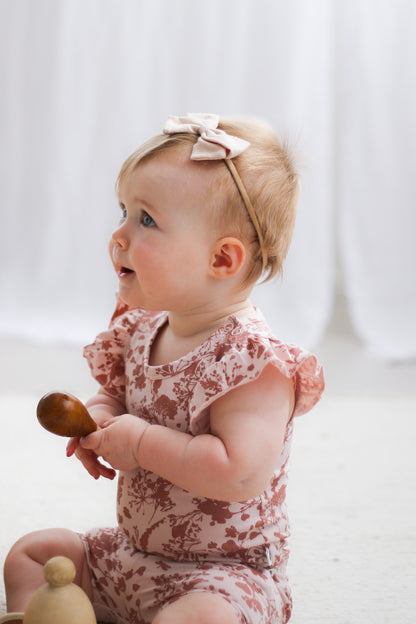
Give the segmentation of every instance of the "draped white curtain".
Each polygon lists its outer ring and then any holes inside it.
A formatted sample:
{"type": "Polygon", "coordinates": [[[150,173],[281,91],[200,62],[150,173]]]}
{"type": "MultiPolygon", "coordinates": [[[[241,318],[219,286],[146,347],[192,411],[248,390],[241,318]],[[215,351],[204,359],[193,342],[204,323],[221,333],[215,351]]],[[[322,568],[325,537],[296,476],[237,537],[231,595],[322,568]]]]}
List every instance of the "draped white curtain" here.
{"type": "Polygon", "coordinates": [[[338,233],[345,278],[345,286],[353,322],[357,332],[374,353],[390,359],[403,359],[416,357],[416,247],[414,240],[416,225],[416,5],[412,0],[365,1],[349,4],[340,2],[337,17],[338,40],[336,45],[338,98],[336,129],[336,192],[335,207],[338,217],[338,233]]]}
{"type": "Polygon", "coordinates": [[[0,0],[0,233],[0,333],[44,340],[87,342],[106,325],[114,304],[115,281],[107,255],[107,239],[119,216],[113,185],[123,159],[148,136],[160,131],[167,115],[191,111],[246,114],[264,117],[293,142],[304,182],[295,236],[282,280],[257,288],[255,296],[278,335],[312,348],[322,335],[330,317],[336,280],[336,257],[356,331],[369,349],[385,358],[398,359],[416,356],[416,257],[412,234],[416,227],[414,162],[416,93],[414,76],[416,15],[413,0],[290,0],[35,0],[0,0]]]}

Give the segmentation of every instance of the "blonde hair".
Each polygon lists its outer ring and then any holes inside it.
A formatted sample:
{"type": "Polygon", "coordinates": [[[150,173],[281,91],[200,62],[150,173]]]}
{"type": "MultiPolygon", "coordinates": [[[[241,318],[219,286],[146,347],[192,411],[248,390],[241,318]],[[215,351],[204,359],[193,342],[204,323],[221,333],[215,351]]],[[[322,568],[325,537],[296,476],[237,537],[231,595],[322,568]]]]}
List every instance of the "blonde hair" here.
{"type": "MultiPolygon", "coordinates": [[[[237,136],[249,141],[250,147],[232,160],[244,185],[255,211],[263,240],[262,248],[254,227],[233,177],[223,161],[219,160],[202,161],[210,170],[212,177],[211,187],[212,197],[210,216],[213,224],[223,235],[234,235],[242,240],[251,252],[251,261],[248,272],[244,280],[244,285],[253,284],[261,278],[266,281],[280,273],[291,242],[295,222],[299,188],[299,176],[295,169],[292,155],[287,145],[279,140],[270,126],[258,120],[233,118],[229,119],[222,118],[217,126],[231,135],[237,136]]],[[[117,187],[142,161],[147,160],[168,149],[181,146],[194,144],[198,139],[198,135],[183,133],[157,135],[148,140],[129,156],[122,166],[117,181],[117,187]]]]}

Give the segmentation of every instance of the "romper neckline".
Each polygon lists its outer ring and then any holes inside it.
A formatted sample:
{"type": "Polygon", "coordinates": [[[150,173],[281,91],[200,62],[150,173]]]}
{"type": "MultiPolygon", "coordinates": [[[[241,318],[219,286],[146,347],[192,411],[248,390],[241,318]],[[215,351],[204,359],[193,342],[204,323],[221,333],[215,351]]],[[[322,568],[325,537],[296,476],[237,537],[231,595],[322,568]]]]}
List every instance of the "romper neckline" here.
{"type": "Polygon", "coordinates": [[[170,362],[158,365],[153,365],[149,364],[150,356],[150,351],[158,333],[166,322],[168,316],[168,312],[163,312],[157,317],[151,332],[148,333],[145,340],[143,358],[143,367],[147,376],[154,378],[161,378],[175,374],[180,372],[192,364],[196,363],[212,350],[213,346],[218,344],[218,336],[225,335],[232,333],[240,333],[250,321],[259,321],[263,320],[261,314],[257,308],[254,308],[253,312],[241,317],[231,314],[222,326],[218,328],[202,343],[189,352],[177,359],[170,362]]]}

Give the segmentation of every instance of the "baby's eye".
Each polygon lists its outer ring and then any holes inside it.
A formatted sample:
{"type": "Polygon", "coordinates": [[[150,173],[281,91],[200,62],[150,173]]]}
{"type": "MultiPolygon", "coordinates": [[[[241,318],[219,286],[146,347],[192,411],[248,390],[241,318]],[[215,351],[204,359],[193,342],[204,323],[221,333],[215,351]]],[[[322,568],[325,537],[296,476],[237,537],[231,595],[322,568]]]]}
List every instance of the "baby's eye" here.
{"type": "Polygon", "coordinates": [[[122,204],[120,204],[121,214],[121,218],[123,218],[123,219],[127,218],[127,211],[126,207],[122,204]]]}
{"type": "Polygon", "coordinates": [[[141,219],[142,223],[144,227],[152,227],[156,226],[156,224],[152,217],[147,213],[148,212],[143,211],[141,219]]]}

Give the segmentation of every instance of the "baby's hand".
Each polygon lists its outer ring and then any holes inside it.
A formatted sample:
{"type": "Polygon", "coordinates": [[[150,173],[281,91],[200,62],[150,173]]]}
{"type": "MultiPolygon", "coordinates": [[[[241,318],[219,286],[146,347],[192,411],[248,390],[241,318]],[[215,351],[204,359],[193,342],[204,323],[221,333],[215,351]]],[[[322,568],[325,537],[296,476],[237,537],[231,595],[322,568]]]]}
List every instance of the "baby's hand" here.
{"type": "Polygon", "coordinates": [[[115,470],[98,461],[97,455],[93,451],[82,448],[81,443],[80,445],[81,438],[77,437],[78,438],[71,438],[67,444],[66,453],[68,458],[74,455],[78,458],[92,477],[97,479],[102,476],[111,480],[115,478],[116,474],[115,470]]]}
{"type": "MultiPolygon", "coordinates": [[[[102,467],[103,465],[98,462],[97,456],[100,456],[116,470],[129,471],[138,467],[137,455],[140,442],[145,429],[149,426],[147,422],[140,418],[129,413],[109,419],[100,430],[80,439],[80,446],[76,453],[80,450],[91,453],[95,456],[95,463],[92,469],[96,469],[98,464],[102,467]]],[[[86,468],[92,474],[84,461],[83,462],[86,468]]]]}

